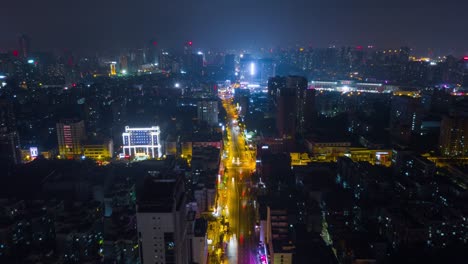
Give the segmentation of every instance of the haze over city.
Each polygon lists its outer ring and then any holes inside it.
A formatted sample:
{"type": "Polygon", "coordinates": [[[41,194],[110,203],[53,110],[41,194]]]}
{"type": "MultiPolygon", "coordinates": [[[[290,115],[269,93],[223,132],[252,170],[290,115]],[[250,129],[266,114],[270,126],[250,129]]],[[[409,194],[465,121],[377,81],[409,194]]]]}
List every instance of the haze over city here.
{"type": "Polygon", "coordinates": [[[467,52],[468,36],[465,34],[467,1],[448,0],[408,1],[400,0],[384,1],[358,0],[354,1],[328,0],[319,0],[305,1],[300,0],[284,1],[280,0],[238,1],[223,0],[219,1],[202,0],[196,1],[174,0],[175,1],[147,0],[136,1],[116,0],[95,1],[91,0],[73,1],[50,0],[46,2],[30,0],[4,1],[0,18],[0,50],[15,47],[18,32],[29,34],[34,40],[34,47],[39,50],[62,49],[70,49],[89,52],[120,48],[135,48],[145,46],[147,39],[156,39],[161,47],[167,48],[180,45],[190,39],[199,47],[214,49],[236,48],[236,49],[285,47],[298,45],[314,47],[372,45],[381,48],[387,48],[395,46],[411,46],[418,55],[425,56],[430,52],[438,56],[452,54],[461,55],[467,52]]]}

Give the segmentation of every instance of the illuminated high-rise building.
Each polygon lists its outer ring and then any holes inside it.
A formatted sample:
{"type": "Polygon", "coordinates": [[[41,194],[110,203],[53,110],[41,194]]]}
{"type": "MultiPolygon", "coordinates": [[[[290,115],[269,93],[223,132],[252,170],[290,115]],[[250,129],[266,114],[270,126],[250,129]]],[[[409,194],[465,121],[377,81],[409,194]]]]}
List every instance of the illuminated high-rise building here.
{"type": "Polygon", "coordinates": [[[22,34],[18,36],[19,51],[19,55],[23,58],[28,58],[30,51],[30,38],[26,34],[22,34]]]}
{"type": "Polygon", "coordinates": [[[114,62],[110,63],[110,75],[116,75],[116,64],[117,63],[114,62]]]}
{"type": "Polygon", "coordinates": [[[56,125],[59,153],[63,157],[69,159],[76,158],[81,156],[83,151],[82,148],[84,140],[86,140],[86,134],[84,122],[83,120],[79,121],[75,120],[64,120],[56,125]]]}
{"type": "Polygon", "coordinates": [[[245,54],[241,57],[239,65],[240,69],[240,79],[247,82],[253,82],[258,81],[260,75],[259,72],[259,65],[258,60],[254,59],[251,55],[247,54],[245,54]]]}
{"type": "Polygon", "coordinates": [[[154,126],[145,128],[130,128],[129,126],[125,126],[125,131],[122,135],[123,139],[123,155],[128,156],[150,158],[160,158],[162,155],[160,140],[160,129],[158,126],[154,126]]]}
{"type": "MultiPolygon", "coordinates": [[[[267,83],[269,78],[274,77],[276,72],[276,65],[273,59],[268,58],[260,59],[254,59],[250,54],[244,54],[241,58],[239,63],[240,71],[240,76],[241,80],[248,82],[258,82],[263,84],[267,83]]],[[[233,62],[229,67],[234,67],[233,62]]]]}

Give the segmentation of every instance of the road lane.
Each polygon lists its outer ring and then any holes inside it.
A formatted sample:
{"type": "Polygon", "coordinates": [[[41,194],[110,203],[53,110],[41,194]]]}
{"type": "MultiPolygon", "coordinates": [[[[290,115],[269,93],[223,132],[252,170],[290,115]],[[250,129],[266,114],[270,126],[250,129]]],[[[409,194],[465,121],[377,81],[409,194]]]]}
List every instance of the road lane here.
{"type": "Polygon", "coordinates": [[[250,177],[255,170],[255,157],[246,146],[246,141],[243,131],[243,125],[239,124],[237,110],[231,98],[221,97],[223,105],[227,114],[225,129],[226,136],[224,141],[222,162],[220,168],[220,175],[218,179],[216,206],[214,214],[215,220],[211,223],[215,228],[209,229],[208,238],[216,243],[209,246],[209,263],[259,263],[255,253],[258,241],[254,228],[255,218],[255,211],[252,205],[252,201],[256,198],[250,194],[250,177]]]}

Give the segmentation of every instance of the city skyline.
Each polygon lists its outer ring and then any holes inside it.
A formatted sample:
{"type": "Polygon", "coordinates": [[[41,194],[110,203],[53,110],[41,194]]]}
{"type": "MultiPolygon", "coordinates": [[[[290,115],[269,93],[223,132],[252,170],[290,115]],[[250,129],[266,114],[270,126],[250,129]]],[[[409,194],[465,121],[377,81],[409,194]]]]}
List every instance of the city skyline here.
{"type": "Polygon", "coordinates": [[[407,2],[398,0],[385,4],[365,0],[357,1],[351,4],[340,1],[303,1],[297,0],[286,4],[282,1],[225,1],[213,2],[205,0],[197,2],[173,1],[166,3],[159,1],[146,1],[136,4],[125,1],[100,1],[96,3],[87,0],[71,4],[56,0],[52,0],[48,6],[26,0],[22,3],[8,2],[4,4],[5,15],[0,18],[0,28],[3,33],[0,37],[0,50],[9,50],[18,48],[18,35],[24,33],[31,37],[31,50],[55,50],[72,49],[80,52],[101,51],[107,49],[131,48],[144,47],[150,39],[155,39],[161,48],[177,47],[189,40],[193,41],[195,46],[209,49],[272,48],[301,45],[315,48],[333,46],[365,46],[372,45],[378,48],[410,46],[416,55],[427,55],[431,53],[435,55],[465,55],[468,51],[468,37],[462,33],[465,20],[463,16],[468,4],[451,0],[442,2],[436,0],[407,2]]]}
{"type": "Polygon", "coordinates": [[[222,264],[465,263],[468,258],[468,122],[468,38],[464,31],[468,2],[425,0],[404,1],[346,0],[169,1],[153,0],[46,1],[4,0],[0,22],[0,173],[0,263],[7,263],[222,264]]]}

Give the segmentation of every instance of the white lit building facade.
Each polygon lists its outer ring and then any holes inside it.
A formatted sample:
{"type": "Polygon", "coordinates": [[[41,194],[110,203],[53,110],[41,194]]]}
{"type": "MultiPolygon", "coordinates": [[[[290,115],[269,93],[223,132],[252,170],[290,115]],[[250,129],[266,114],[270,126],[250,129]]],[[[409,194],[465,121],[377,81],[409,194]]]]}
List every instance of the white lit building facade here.
{"type": "Polygon", "coordinates": [[[162,155],[160,140],[160,129],[158,126],[154,126],[146,128],[130,128],[129,126],[125,126],[125,131],[122,135],[123,139],[123,154],[126,156],[135,156],[133,157],[145,156],[151,158],[160,158],[162,155]]]}
{"type": "MultiPolygon", "coordinates": [[[[146,179],[142,188],[137,196],[136,215],[139,249],[141,263],[162,264],[180,264],[195,263],[191,261],[190,240],[192,236],[189,232],[192,226],[195,214],[190,212],[190,208],[187,205],[184,182],[183,177],[170,175],[163,175],[159,174],[146,179]]],[[[195,250],[202,250],[200,247],[195,250]]]]}

